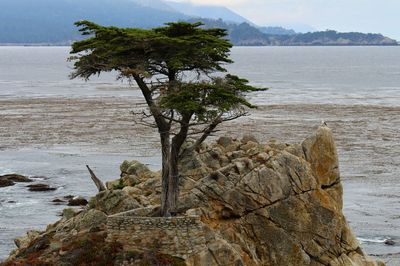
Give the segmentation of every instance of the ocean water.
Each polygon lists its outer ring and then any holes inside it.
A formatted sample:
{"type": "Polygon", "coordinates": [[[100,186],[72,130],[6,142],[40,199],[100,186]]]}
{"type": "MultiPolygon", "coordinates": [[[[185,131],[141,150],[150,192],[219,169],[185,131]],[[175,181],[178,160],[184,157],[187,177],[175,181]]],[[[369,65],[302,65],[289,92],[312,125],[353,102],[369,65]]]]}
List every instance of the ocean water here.
{"type": "MultiPolygon", "coordinates": [[[[267,91],[250,95],[251,101],[261,107],[254,115],[253,121],[266,137],[277,136],[289,141],[301,141],[310,131],[305,129],[325,118],[333,127],[341,159],[341,171],[345,188],[345,201],[344,212],[367,253],[383,256],[400,253],[400,189],[398,177],[400,172],[400,47],[234,47],[231,53],[235,63],[227,66],[230,72],[246,78],[254,85],[271,88],[267,91]],[[399,244],[392,247],[384,246],[384,239],[394,239],[399,244]]],[[[81,139],[74,131],[82,124],[77,123],[62,134],[57,135],[61,129],[70,126],[63,122],[51,130],[41,131],[41,127],[57,112],[63,120],[63,109],[52,109],[52,104],[43,104],[40,99],[71,99],[70,109],[79,108],[81,99],[108,100],[111,104],[119,99],[131,99],[140,98],[140,93],[123,82],[116,81],[113,72],[88,81],[70,80],[71,63],[66,61],[70,47],[0,47],[0,105],[0,129],[0,175],[15,172],[31,176],[43,176],[39,181],[58,188],[55,192],[41,193],[28,192],[23,184],[0,189],[0,259],[4,258],[14,248],[13,239],[30,229],[44,229],[48,223],[56,221],[59,213],[64,207],[51,204],[52,199],[70,194],[91,197],[96,191],[83,165],[93,165],[96,172],[105,180],[119,178],[118,166],[125,159],[136,159],[144,162],[154,169],[160,167],[156,147],[151,152],[134,149],[126,139],[143,137],[126,133],[119,135],[115,141],[104,139],[81,139]],[[29,132],[24,133],[26,121],[33,121],[29,132]],[[35,128],[36,116],[41,116],[40,124],[35,128]],[[65,140],[68,132],[75,136],[65,140]],[[50,144],[46,145],[46,137],[50,144]]],[[[128,127],[130,120],[122,120],[128,127]]],[[[101,132],[109,130],[98,126],[101,132]]]]}
{"type": "MultiPolygon", "coordinates": [[[[256,103],[303,103],[352,104],[396,106],[400,105],[400,47],[234,47],[231,54],[235,63],[227,66],[228,70],[248,79],[252,84],[271,89],[266,97],[259,99],[254,99],[256,103]]],[[[104,74],[87,82],[77,79],[71,81],[68,77],[72,70],[72,63],[66,61],[69,55],[69,47],[0,47],[0,97],[36,97],[59,96],[73,97],[96,96],[139,96],[138,91],[132,91],[126,83],[116,81],[114,73],[104,74]]]]}

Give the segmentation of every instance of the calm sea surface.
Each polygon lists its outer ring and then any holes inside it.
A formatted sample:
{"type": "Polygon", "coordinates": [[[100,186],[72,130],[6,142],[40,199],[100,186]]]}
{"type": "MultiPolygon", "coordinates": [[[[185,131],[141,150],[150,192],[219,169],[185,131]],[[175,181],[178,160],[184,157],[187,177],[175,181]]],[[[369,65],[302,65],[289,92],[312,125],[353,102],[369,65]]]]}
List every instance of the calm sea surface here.
{"type": "MultiPolygon", "coordinates": [[[[400,47],[235,47],[231,54],[236,64],[228,66],[229,70],[249,79],[253,84],[272,88],[268,97],[268,103],[305,103],[364,104],[375,105],[396,106],[400,105],[400,47]]],[[[0,97],[30,97],[63,96],[74,97],[116,95],[135,95],[135,93],[121,88],[121,83],[115,81],[113,74],[105,75],[88,83],[78,80],[71,81],[67,78],[71,70],[71,64],[66,62],[69,51],[69,47],[0,47],[0,97]],[[117,94],[113,88],[119,90],[117,94]]]]}
{"type": "MultiPolygon", "coordinates": [[[[397,179],[400,172],[399,160],[400,148],[396,139],[400,130],[399,118],[385,113],[386,108],[392,112],[398,112],[400,105],[400,47],[259,47],[249,48],[235,47],[232,51],[232,58],[236,62],[228,67],[229,71],[246,78],[254,85],[271,88],[267,91],[250,96],[253,102],[262,106],[288,106],[294,110],[289,114],[293,121],[307,121],[300,113],[308,108],[312,117],[313,106],[336,106],[341,109],[349,108],[350,112],[344,117],[339,117],[342,113],[329,112],[331,120],[339,121],[363,119],[367,124],[370,119],[359,110],[381,110],[381,117],[371,121],[373,129],[380,128],[382,121],[388,134],[389,143],[383,144],[376,142],[373,147],[377,153],[383,148],[388,159],[379,162],[383,168],[391,171],[373,173],[375,168],[364,174],[375,177],[388,178],[385,189],[390,190],[395,189],[400,190],[397,179]]],[[[42,147],[21,145],[25,141],[16,139],[14,147],[7,147],[0,137],[0,174],[15,172],[23,174],[45,176],[42,181],[58,188],[55,192],[35,194],[27,191],[22,184],[6,188],[0,188],[0,259],[4,258],[14,247],[13,239],[29,229],[44,229],[47,224],[58,220],[57,215],[64,207],[51,204],[53,198],[71,194],[89,197],[95,193],[95,189],[82,166],[82,162],[97,166],[97,171],[109,179],[118,177],[118,164],[128,157],[146,162],[155,169],[159,168],[157,154],[143,154],[125,151],[119,152],[86,151],[75,143],[42,147]]],[[[101,97],[140,97],[139,91],[130,89],[126,84],[115,80],[112,73],[94,79],[89,82],[78,80],[71,81],[68,76],[71,71],[71,64],[66,61],[69,51],[69,47],[0,47],[0,100],[16,101],[28,98],[40,99],[55,98],[83,99],[101,97]]],[[[396,234],[396,226],[400,224],[400,197],[391,197],[389,201],[385,201],[384,211],[394,214],[390,230],[383,232],[362,229],[362,223],[368,215],[372,216],[370,220],[378,219],[380,211],[365,209],[373,203],[366,202],[361,208],[367,215],[357,211],[357,202],[365,199],[353,195],[360,184],[350,178],[365,169],[364,165],[373,165],[373,160],[368,161],[374,151],[363,157],[362,150],[358,150],[360,160],[356,163],[350,160],[352,154],[350,149],[343,149],[342,175],[350,181],[345,181],[345,212],[360,238],[371,254],[383,254],[400,252],[399,247],[386,251],[382,243],[383,239],[400,237],[400,233],[396,234]],[[346,194],[346,186],[351,193],[346,194]]],[[[366,195],[372,195],[375,185],[367,183],[363,188],[366,195]]],[[[357,143],[362,146],[373,140],[367,138],[357,143]]],[[[0,117],[7,117],[7,110],[0,109],[0,117]]],[[[33,115],[28,109],[21,116],[33,115]]],[[[7,128],[5,122],[0,120],[0,127],[7,128]]],[[[282,115],[279,119],[288,119],[282,115]]],[[[380,208],[379,203],[373,208],[380,208]]]]}

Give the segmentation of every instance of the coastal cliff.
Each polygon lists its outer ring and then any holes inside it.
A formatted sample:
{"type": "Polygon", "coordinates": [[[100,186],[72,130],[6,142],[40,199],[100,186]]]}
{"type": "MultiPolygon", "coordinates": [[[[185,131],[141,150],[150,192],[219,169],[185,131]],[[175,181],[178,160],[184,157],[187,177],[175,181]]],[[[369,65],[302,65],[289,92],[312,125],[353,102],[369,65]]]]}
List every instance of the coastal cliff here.
{"type": "Polygon", "coordinates": [[[261,145],[253,136],[246,136],[239,140],[223,136],[213,145],[203,145],[198,151],[185,152],[181,164],[181,193],[178,217],[157,218],[161,188],[160,174],[149,170],[145,165],[135,161],[125,161],[121,166],[121,178],[107,184],[108,190],[101,192],[91,199],[87,208],[83,210],[68,209],[64,210],[62,219],[56,223],[48,226],[45,232],[29,232],[26,236],[15,240],[18,247],[2,265],[225,265],[385,265],[371,259],[363,253],[342,212],[343,191],[340,177],[337,152],[332,133],[329,128],[322,126],[315,133],[300,144],[289,145],[273,141],[261,145]]]}

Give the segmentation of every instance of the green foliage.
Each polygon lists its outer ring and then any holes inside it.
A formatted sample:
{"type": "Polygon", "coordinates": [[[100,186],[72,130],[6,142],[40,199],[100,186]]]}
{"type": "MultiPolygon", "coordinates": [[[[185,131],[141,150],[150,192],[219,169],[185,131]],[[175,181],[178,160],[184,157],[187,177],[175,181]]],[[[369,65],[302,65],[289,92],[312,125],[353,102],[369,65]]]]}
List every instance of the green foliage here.
{"type": "Polygon", "coordinates": [[[182,114],[185,113],[190,113],[195,115],[198,120],[203,122],[210,121],[217,118],[218,115],[243,106],[250,108],[255,108],[244,97],[246,93],[251,92],[265,90],[247,85],[248,81],[232,75],[227,75],[223,78],[213,78],[209,81],[205,81],[194,83],[178,83],[174,84],[173,89],[169,90],[161,99],[160,106],[166,109],[173,109],[182,114]]]}
{"type": "Polygon", "coordinates": [[[147,77],[160,74],[172,77],[184,71],[195,71],[199,73],[210,73],[214,71],[226,71],[220,64],[232,62],[228,57],[231,44],[223,38],[227,32],[222,29],[203,29],[199,27],[202,23],[187,23],[183,22],[169,23],[164,27],[146,30],[133,28],[104,27],[88,21],[81,21],[76,23],[82,34],[92,36],[87,39],[73,44],[71,53],[77,55],[69,58],[74,61],[76,72],[72,73],[72,78],[79,77],[88,78],[93,75],[99,74],[104,71],[110,71],[115,70],[121,73],[121,77],[128,77],[134,74],[140,74],[147,77]]]}
{"type": "Polygon", "coordinates": [[[231,45],[225,38],[227,33],[224,29],[214,28],[204,29],[202,23],[175,22],[166,24],[166,26],[148,30],[131,28],[104,27],[88,21],[81,21],[76,23],[82,35],[90,37],[86,40],[80,41],[73,44],[71,53],[76,55],[69,58],[75,62],[75,72],[70,76],[88,78],[101,72],[114,70],[119,72],[120,78],[127,78],[138,77],[149,80],[154,77],[167,76],[167,81],[161,82],[161,85],[151,87],[152,93],[159,93],[159,107],[164,110],[173,110],[180,114],[193,115],[197,121],[205,122],[210,121],[218,117],[223,113],[244,107],[254,108],[244,97],[247,92],[265,90],[248,86],[248,81],[232,75],[227,75],[223,77],[211,77],[210,74],[217,71],[225,72],[224,64],[233,62],[228,58],[231,45]],[[182,76],[187,72],[197,73],[198,77],[202,76],[201,80],[197,79],[187,82],[182,76]]]}

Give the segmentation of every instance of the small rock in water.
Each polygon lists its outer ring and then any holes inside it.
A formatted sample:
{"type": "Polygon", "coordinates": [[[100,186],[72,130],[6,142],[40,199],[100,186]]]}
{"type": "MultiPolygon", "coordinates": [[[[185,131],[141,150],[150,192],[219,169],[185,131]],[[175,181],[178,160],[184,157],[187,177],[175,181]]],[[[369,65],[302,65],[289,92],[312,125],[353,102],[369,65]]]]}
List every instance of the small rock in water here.
{"type": "Polygon", "coordinates": [[[29,189],[29,191],[37,192],[48,191],[53,191],[57,189],[55,188],[53,188],[46,184],[36,184],[27,186],[29,189]]]}
{"type": "Polygon", "coordinates": [[[6,187],[15,185],[15,182],[32,182],[32,180],[27,177],[21,175],[15,174],[8,174],[6,175],[0,176],[0,187],[6,187]]]}
{"type": "Polygon", "coordinates": [[[34,182],[31,179],[25,176],[24,176],[17,174],[9,174],[1,176],[0,175],[0,179],[5,179],[15,182],[34,182]]]}
{"type": "Polygon", "coordinates": [[[391,246],[396,244],[396,242],[390,239],[386,240],[385,240],[384,244],[386,245],[390,245],[391,246]]]}
{"type": "Polygon", "coordinates": [[[88,202],[85,198],[81,197],[76,197],[74,198],[69,200],[68,205],[69,206],[85,206],[89,203],[88,202]]]}
{"type": "Polygon", "coordinates": [[[0,179],[0,187],[6,187],[15,185],[16,184],[12,181],[7,179],[0,179]]]}
{"type": "Polygon", "coordinates": [[[70,200],[74,198],[76,196],[71,195],[67,195],[67,196],[62,197],[67,200],[70,200]]]}
{"type": "Polygon", "coordinates": [[[15,201],[9,201],[6,203],[12,203],[12,204],[17,202],[15,201]]]}
{"type": "Polygon", "coordinates": [[[54,203],[65,203],[65,201],[61,199],[57,198],[56,198],[51,201],[54,203]]]}

